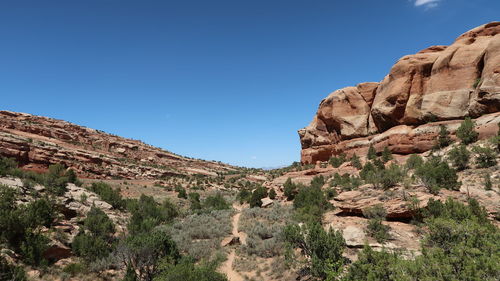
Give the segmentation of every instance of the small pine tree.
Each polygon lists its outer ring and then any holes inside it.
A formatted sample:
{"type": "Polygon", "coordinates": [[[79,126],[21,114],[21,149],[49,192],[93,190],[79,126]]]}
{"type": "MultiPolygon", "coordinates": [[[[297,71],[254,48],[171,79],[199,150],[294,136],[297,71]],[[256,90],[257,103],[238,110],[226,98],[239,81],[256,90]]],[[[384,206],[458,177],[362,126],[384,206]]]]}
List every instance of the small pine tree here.
{"type": "Polygon", "coordinates": [[[362,169],[362,165],[360,161],[360,158],[355,154],[354,153],[350,160],[351,165],[357,169],[362,169]]]}
{"type": "Polygon", "coordinates": [[[466,169],[470,158],[470,154],[466,146],[462,144],[462,145],[457,146],[450,150],[449,154],[449,158],[451,161],[454,168],[460,171],[466,169]]]}
{"type": "Polygon", "coordinates": [[[367,153],[367,157],[369,160],[373,160],[373,159],[377,158],[377,153],[374,147],[372,146],[374,145],[370,145],[367,153]]]}
{"type": "Polygon", "coordinates": [[[393,159],[392,153],[391,152],[388,148],[387,146],[385,147],[384,148],[384,149],[382,153],[382,161],[385,163],[393,159]]]}
{"type": "Polygon", "coordinates": [[[442,125],[440,125],[440,130],[437,141],[435,147],[438,148],[442,148],[446,147],[452,143],[451,139],[449,135],[449,131],[447,130],[446,126],[442,125]]]}
{"type": "Polygon", "coordinates": [[[271,190],[269,192],[269,198],[273,200],[275,199],[277,195],[275,190],[273,189],[275,188],[271,188],[271,190]]]}
{"type": "Polygon", "coordinates": [[[456,134],[463,144],[470,144],[476,142],[478,138],[478,134],[474,129],[475,125],[473,121],[472,121],[470,117],[466,117],[465,119],[457,130],[456,134]]]}

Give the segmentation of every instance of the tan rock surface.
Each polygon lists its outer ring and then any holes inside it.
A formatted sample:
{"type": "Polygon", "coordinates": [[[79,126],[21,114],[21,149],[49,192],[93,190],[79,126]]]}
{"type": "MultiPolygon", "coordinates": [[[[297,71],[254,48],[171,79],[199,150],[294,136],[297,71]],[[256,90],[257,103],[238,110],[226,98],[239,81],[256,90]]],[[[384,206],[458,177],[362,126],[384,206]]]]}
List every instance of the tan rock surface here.
{"type": "Polygon", "coordinates": [[[434,123],[421,125],[429,121],[461,120],[466,116],[479,117],[500,111],[500,22],[494,22],[476,28],[460,36],[449,46],[434,46],[421,51],[416,54],[405,56],[394,65],[387,76],[379,83],[365,83],[335,91],[321,102],[316,115],[308,126],[298,131],[302,147],[301,159],[303,163],[313,163],[327,160],[333,155],[343,152],[352,153],[366,149],[369,144],[387,145],[383,140],[377,140],[373,135],[387,133],[395,128],[402,133],[393,131],[387,141],[400,144],[390,146],[392,152],[406,154],[427,151],[432,147],[435,131],[416,130],[419,126],[435,127],[434,123]]]}

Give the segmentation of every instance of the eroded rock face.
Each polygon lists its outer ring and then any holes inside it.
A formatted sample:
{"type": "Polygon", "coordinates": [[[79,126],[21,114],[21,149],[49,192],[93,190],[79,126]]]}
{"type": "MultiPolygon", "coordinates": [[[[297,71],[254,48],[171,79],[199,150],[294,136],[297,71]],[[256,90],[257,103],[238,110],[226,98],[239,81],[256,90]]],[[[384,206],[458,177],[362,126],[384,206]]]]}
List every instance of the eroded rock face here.
{"type": "Polygon", "coordinates": [[[0,111],[0,155],[15,158],[26,169],[38,171],[42,171],[52,164],[61,163],[75,170],[82,177],[107,179],[108,178],[147,179],[169,176],[194,174],[215,175],[219,172],[233,169],[233,167],[217,162],[205,161],[186,158],[136,140],[127,139],[60,120],[26,114],[7,111],[0,111]]]}
{"type": "Polygon", "coordinates": [[[372,136],[386,132],[395,128],[401,132],[406,130],[406,134],[418,135],[419,141],[424,142],[417,145],[413,144],[411,138],[403,139],[405,143],[402,147],[393,147],[397,153],[410,153],[426,151],[433,145],[429,143],[435,135],[424,133],[417,126],[430,122],[462,119],[466,116],[478,118],[484,115],[500,111],[500,22],[494,22],[476,28],[458,37],[454,43],[449,46],[434,46],[421,51],[416,54],[403,57],[393,66],[389,74],[380,83],[364,83],[338,90],[332,93],[320,103],[318,111],[312,122],[306,128],[299,130],[302,148],[302,162],[309,163],[328,160],[332,155],[345,151],[354,143],[371,142],[372,136]]]}

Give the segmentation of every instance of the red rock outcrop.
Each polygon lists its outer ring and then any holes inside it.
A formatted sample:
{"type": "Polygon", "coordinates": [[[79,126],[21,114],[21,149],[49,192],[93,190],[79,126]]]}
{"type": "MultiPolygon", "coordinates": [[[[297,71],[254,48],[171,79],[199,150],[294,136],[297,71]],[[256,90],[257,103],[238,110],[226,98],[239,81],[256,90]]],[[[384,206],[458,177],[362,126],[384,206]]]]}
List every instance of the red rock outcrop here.
{"type": "Polygon", "coordinates": [[[0,155],[3,156],[16,158],[25,169],[38,170],[44,170],[51,164],[60,163],[72,168],[82,177],[99,178],[153,179],[164,176],[197,174],[212,175],[222,172],[235,169],[234,167],[217,162],[186,158],[136,140],[127,139],[70,123],[64,121],[22,113],[6,111],[0,111],[0,155]]]}
{"type": "Polygon", "coordinates": [[[312,122],[305,128],[299,130],[302,148],[301,159],[303,163],[311,163],[328,160],[332,155],[342,152],[351,153],[366,149],[369,145],[382,146],[388,145],[393,152],[406,154],[425,151],[431,148],[440,123],[431,123],[437,121],[444,122],[453,133],[457,122],[467,116],[475,117],[482,132],[481,138],[496,133],[496,124],[500,119],[500,115],[496,114],[500,111],[500,22],[492,22],[469,31],[458,37],[454,43],[449,46],[434,46],[421,51],[416,54],[403,57],[393,66],[389,74],[380,83],[365,83],[335,91],[322,101],[312,122]]]}

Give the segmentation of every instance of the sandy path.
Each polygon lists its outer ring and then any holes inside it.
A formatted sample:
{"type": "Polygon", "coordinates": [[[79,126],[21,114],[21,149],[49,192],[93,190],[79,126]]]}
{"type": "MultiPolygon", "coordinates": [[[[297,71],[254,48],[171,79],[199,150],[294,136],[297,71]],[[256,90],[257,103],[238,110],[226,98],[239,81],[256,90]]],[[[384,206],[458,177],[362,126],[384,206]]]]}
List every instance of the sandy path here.
{"type": "MultiPolygon", "coordinates": [[[[226,262],[221,266],[220,271],[227,275],[229,281],[244,281],[243,277],[237,272],[233,269],[233,265],[236,255],[236,250],[232,249],[227,258],[226,262]]],[[[245,239],[245,235],[241,235],[238,230],[239,221],[241,214],[241,207],[233,203],[233,207],[237,212],[232,219],[232,236],[240,237],[240,241],[243,245],[246,243],[245,239]]]]}

